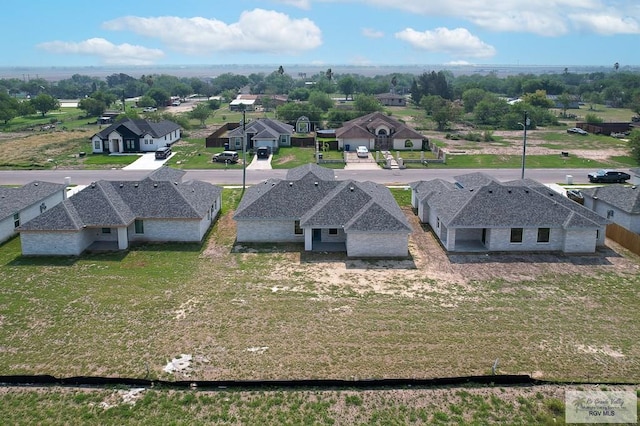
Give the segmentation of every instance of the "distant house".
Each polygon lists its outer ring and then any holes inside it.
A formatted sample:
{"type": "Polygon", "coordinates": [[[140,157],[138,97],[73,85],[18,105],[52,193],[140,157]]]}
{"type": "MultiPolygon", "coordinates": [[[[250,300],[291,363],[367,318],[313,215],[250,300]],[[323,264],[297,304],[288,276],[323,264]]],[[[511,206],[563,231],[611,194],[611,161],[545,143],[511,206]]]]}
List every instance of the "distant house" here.
{"type": "Polygon", "coordinates": [[[66,185],[39,181],[33,181],[21,187],[0,187],[0,244],[17,234],[16,229],[25,223],[50,209],[63,201],[66,197],[66,185]]]}
{"type": "Polygon", "coordinates": [[[374,97],[384,106],[406,106],[407,100],[405,96],[400,95],[393,93],[386,93],[382,94],[378,94],[374,97]]]}
{"type": "Polygon", "coordinates": [[[560,109],[580,109],[580,97],[576,95],[568,95],[567,98],[568,102],[565,106],[562,101],[562,97],[559,95],[547,95],[546,97],[554,103],[554,107],[560,109]]]}
{"type": "Polygon", "coordinates": [[[609,221],[541,184],[529,179],[500,183],[482,172],[456,177],[456,183],[439,180],[412,182],[412,204],[417,210],[420,221],[429,224],[445,249],[450,252],[517,251],[553,251],[569,253],[593,253],[598,246],[604,245],[606,225],[609,221]]]}
{"type": "Polygon", "coordinates": [[[389,150],[422,149],[424,137],[409,126],[381,112],[375,112],[343,123],[343,126],[336,130],[336,137],[338,141],[338,147],[347,151],[354,151],[361,145],[365,146],[370,150],[389,150]]]}
{"type": "Polygon", "coordinates": [[[181,136],[181,129],[179,125],[173,122],[166,120],[160,122],[156,122],[140,119],[134,119],[126,118],[109,126],[92,136],[91,140],[93,153],[128,153],[151,152],[155,151],[159,148],[169,146],[179,140],[181,136]]]}
{"type": "Polygon", "coordinates": [[[287,147],[291,146],[291,137],[294,132],[293,126],[270,118],[258,118],[247,123],[244,127],[240,126],[228,131],[229,145],[229,149],[233,149],[238,150],[242,149],[242,141],[246,134],[246,149],[252,149],[262,147],[269,147],[273,153],[280,147],[287,147]]]}
{"type": "Polygon", "coordinates": [[[584,198],[584,206],[613,222],[633,232],[640,234],[640,188],[637,186],[628,186],[620,184],[607,185],[607,186],[587,188],[582,191],[584,198]]]}
{"type": "Polygon", "coordinates": [[[251,94],[241,93],[235,99],[230,102],[229,107],[230,111],[242,111],[243,109],[246,111],[261,111],[269,104],[270,109],[284,104],[288,101],[288,97],[285,95],[277,95],[251,94]]]}
{"type": "Polygon", "coordinates": [[[88,249],[126,250],[132,242],[200,242],[220,211],[221,203],[221,188],[202,181],[181,181],[183,172],[164,167],[140,181],[97,181],[18,228],[24,255],[79,255],[88,249]]]}
{"type": "Polygon", "coordinates": [[[333,170],[320,167],[312,163],[289,170],[286,179],[271,179],[251,187],[245,193],[234,216],[237,223],[237,242],[304,243],[305,251],[345,251],[348,256],[363,257],[403,257],[408,255],[408,239],[411,229],[406,218],[387,187],[370,182],[344,181],[335,180],[333,170]]]}

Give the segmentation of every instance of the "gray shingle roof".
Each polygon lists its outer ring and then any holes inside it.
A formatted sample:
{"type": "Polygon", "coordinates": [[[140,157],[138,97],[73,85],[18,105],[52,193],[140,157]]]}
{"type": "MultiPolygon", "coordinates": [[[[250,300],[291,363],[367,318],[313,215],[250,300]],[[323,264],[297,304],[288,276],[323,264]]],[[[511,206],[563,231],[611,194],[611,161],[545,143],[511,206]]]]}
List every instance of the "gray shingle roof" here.
{"type": "Polygon", "coordinates": [[[588,188],[581,191],[585,197],[596,198],[600,201],[608,204],[630,214],[640,214],[640,189],[636,186],[631,187],[620,184],[614,184],[605,186],[593,188],[588,188]]]}
{"type": "Polygon", "coordinates": [[[234,217],[237,220],[300,220],[300,226],[327,227],[343,227],[347,230],[360,231],[397,232],[410,232],[410,227],[406,218],[388,188],[372,182],[340,181],[333,180],[333,170],[330,175],[320,167],[306,165],[289,171],[287,178],[301,176],[297,179],[269,180],[249,188],[242,199],[234,217]],[[331,178],[326,180],[318,177],[315,172],[331,178]]]}
{"type": "MultiPolygon", "coordinates": [[[[289,135],[293,134],[294,128],[292,126],[282,122],[268,118],[258,118],[247,123],[245,127],[247,133],[251,133],[255,135],[262,135],[259,137],[264,138],[268,135],[277,139],[281,135],[289,135]]],[[[241,125],[239,128],[234,129],[228,133],[229,137],[241,137],[243,134],[243,129],[241,125]]]]}
{"type": "Polygon", "coordinates": [[[63,191],[67,185],[48,182],[38,181],[33,181],[21,187],[14,188],[10,187],[0,187],[0,219],[12,216],[16,213],[54,194],[59,191],[63,191]]]}
{"type": "Polygon", "coordinates": [[[149,134],[156,138],[162,137],[176,130],[180,129],[179,125],[171,121],[165,120],[158,122],[154,122],[141,119],[136,119],[126,118],[109,126],[94,135],[104,139],[108,138],[109,134],[117,130],[122,127],[139,136],[149,134]]]}
{"type": "Polygon", "coordinates": [[[376,126],[383,124],[392,129],[391,137],[395,138],[397,132],[397,136],[403,138],[420,138],[423,136],[407,125],[381,112],[374,112],[343,123],[343,126],[336,130],[336,137],[341,138],[374,137],[373,131],[376,126]]]}
{"type": "Polygon", "coordinates": [[[184,183],[165,181],[156,181],[150,178],[139,181],[98,181],[88,186],[63,202],[23,225],[18,229],[27,231],[40,230],[60,230],[79,229],[83,227],[98,227],[127,226],[136,219],[201,219],[206,215],[213,202],[221,193],[222,188],[200,181],[191,181],[184,183]]]}
{"type": "Polygon", "coordinates": [[[148,174],[147,177],[157,181],[164,180],[174,182],[181,182],[183,177],[187,173],[183,170],[175,169],[167,166],[163,166],[148,174]]]}
{"type": "Polygon", "coordinates": [[[488,184],[492,182],[499,182],[494,178],[486,173],[480,172],[475,172],[456,176],[454,178],[455,182],[460,186],[464,188],[469,189],[479,187],[488,184]]]}
{"type": "Polygon", "coordinates": [[[428,204],[437,211],[441,221],[448,227],[467,227],[471,228],[490,227],[555,227],[572,228],[595,227],[609,222],[603,222],[602,218],[580,205],[571,201],[547,188],[543,189],[537,186],[531,187],[524,184],[518,185],[510,185],[497,182],[491,182],[483,186],[470,189],[460,188],[442,192],[429,198],[428,204]]]}
{"type": "Polygon", "coordinates": [[[319,166],[314,163],[310,163],[291,169],[289,169],[286,175],[286,180],[297,180],[301,178],[309,173],[311,173],[316,177],[321,180],[335,180],[335,175],[334,170],[319,166]]]}

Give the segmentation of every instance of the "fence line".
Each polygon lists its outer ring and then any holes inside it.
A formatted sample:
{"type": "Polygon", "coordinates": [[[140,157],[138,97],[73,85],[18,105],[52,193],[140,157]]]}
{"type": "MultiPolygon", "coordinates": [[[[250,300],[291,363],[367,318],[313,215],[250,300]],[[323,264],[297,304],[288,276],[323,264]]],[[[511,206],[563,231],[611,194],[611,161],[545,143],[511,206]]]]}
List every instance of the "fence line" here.
{"type": "Polygon", "coordinates": [[[606,237],[612,240],[634,253],[640,255],[640,235],[633,232],[617,224],[613,223],[606,226],[606,237]]]}

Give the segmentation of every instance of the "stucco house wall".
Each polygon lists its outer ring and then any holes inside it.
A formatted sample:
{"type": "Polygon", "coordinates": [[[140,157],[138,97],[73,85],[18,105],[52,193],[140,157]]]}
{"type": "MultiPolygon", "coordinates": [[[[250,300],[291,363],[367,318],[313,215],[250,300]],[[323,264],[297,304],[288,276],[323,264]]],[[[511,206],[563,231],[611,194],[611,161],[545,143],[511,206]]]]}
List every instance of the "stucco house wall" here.
{"type": "Polygon", "coordinates": [[[351,232],[347,236],[346,242],[347,256],[352,257],[404,257],[408,256],[408,234],[375,233],[371,232],[365,233],[355,233],[351,232]]]}
{"type": "Polygon", "coordinates": [[[549,243],[537,242],[538,234],[538,228],[523,228],[522,243],[511,243],[511,228],[492,228],[489,243],[491,251],[559,251],[563,250],[564,231],[560,229],[550,229],[549,243]]]}
{"type": "Polygon", "coordinates": [[[597,234],[603,234],[603,232],[597,232],[596,230],[580,229],[571,230],[567,230],[565,235],[563,251],[567,253],[592,253],[595,251],[597,242],[597,234]]]}
{"type": "Polygon", "coordinates": [[[400,139],[394,139],[392,144],[394,150],[409,150],[413,149],[418,151],[422,150],[422,139],[414,138],[410,138],[404,139],[398,138],[400,139]],[[412,141],[413,147],[406,147],[406,140],[412,141]]]}
{"type": "Polygon", "coordinates": [[[175,220],[142,219],[143,233],[135,233],[135,221],[127,228],[128,237],[130,242],[163,242],[167,241],[186,242],[199,242],[202,237],[200,220],[185,220],[187,219],[175,220]]]}

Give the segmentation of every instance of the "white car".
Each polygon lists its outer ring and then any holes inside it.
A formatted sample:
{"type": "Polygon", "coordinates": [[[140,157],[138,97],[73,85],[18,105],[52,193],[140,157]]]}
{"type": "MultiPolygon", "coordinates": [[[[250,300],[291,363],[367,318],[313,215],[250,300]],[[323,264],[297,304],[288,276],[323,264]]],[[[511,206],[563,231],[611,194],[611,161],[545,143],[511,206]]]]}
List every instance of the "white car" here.
{"type": "Polygon", "coordinates": [[[358,157],[363,158],[368,158],[369,152],[368,148],[365,146],[358,146],[356,152],[358,157]]]}
{"type": "Polygon", "coordinates": [[[153,112],[157,111],[157,108],[153,107],[146,107],[141,111],[146,112],[153,112]]]}

